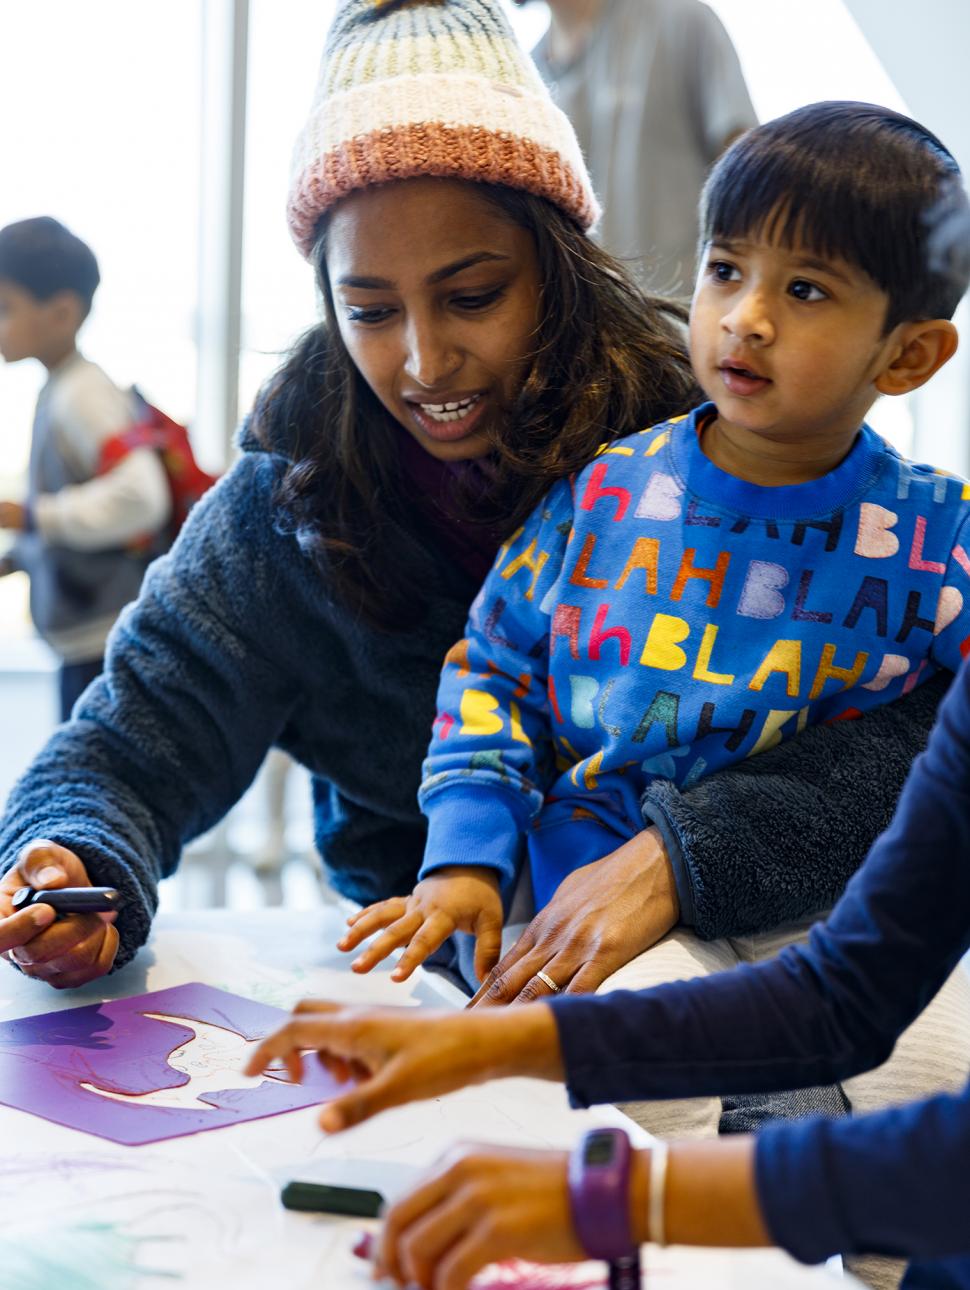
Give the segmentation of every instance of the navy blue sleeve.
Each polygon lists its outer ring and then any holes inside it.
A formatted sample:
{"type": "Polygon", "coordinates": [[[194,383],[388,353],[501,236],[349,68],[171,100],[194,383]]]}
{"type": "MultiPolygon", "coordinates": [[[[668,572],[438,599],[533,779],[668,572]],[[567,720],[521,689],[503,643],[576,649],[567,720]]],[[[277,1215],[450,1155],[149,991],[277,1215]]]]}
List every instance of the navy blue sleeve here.
{"type": "Polygon", "coordinates": [[[813,1119],[770,1126],[759,1135],[756,1154],[756,1183],[763,1216],[773,1240],[805,1263],[816,1263],[834,1254],[875,1252],[909,1258],[966,1254],[970,1244],[970,1087],[958,1096],[942,1095],[923,1102],[855,1118],[813,1119]]]}
{"type": "Polygon", "coordinates": [[[245,791],[296,702],[297,650],[307,648],[287,615],[298,613],[300,560],[284,559],[284,539],[273,532],[271,501],[275,481],[272,458],[248,454],[194,509],[173,550],[149,568],[139,600],[123,613],[109,639],[105,672],[87,692],[73,720],[59,728],[11,792],[0,827],[0,871],[10,867],[24,843],[45,836],[76,852],[84,862],[93,881],[118,886],[126,901],[118,922],[121,941],[116,967],[124,965],[146,939],[157,903],[157,882],[176,868],[184,842],[211,827],[245,791]]]}
{"type": "Polygon", "coordinates": [[[970,672],[965,664],[941,706],[939,720],[904,789],[894,821],[851,882],[828,921],[813,928],[808,946],[790,948],[772,962],[639,993],[621,991],[602,997],[564,996],[554,1000],[571,1098],[575,1104],[791,1088],[832,1082],[877,1065],[889,1055],[898,1035],[928,1003],[970,945],[970,672]]]}

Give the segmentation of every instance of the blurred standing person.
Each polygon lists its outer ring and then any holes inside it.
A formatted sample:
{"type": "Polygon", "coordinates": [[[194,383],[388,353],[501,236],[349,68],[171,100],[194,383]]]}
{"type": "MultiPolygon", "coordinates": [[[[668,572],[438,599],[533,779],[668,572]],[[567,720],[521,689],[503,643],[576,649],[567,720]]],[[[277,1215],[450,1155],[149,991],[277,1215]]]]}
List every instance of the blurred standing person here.
{"type": "Polygon", "coordinates": [[[38,631],[60,659],[60,720],[68,719],[76,699],[101,671],[106,637],[121,608],[136,597],[149,559],[160,551],[150,536],[162,533],[173,509],[167,476],[157,453],[148,447],[134,449],[106,473],[99,470],[104,447],[137,419],[133,398],[113,384],[101,368],[78,352],[77,335],[88,315],[100,277],[96,259],[90,248],[55,219],[42,216],[13,223],[0,230],[0,353],[8,363],[34,357],[49,373],[37,401],[31,446],[27,502],[0,500],[0,527],[16,533],[15,545],[0,563],[0,575],[22,570],[29,575],[31,616],[38,631]]]}
{"type": "Polygon", "coordinates": [[[613,256],[634,262],[630,266],[640,281],[661,292],[689,292],[693,283],[697,236],[696,208],[708,167],[736,136],[758,123],[734,48],[724,27],[708,5],[697,0],[548,0],[551,27],[532,53],[540,72],[575,128],[604,211],[597,238],[613,256]]]}

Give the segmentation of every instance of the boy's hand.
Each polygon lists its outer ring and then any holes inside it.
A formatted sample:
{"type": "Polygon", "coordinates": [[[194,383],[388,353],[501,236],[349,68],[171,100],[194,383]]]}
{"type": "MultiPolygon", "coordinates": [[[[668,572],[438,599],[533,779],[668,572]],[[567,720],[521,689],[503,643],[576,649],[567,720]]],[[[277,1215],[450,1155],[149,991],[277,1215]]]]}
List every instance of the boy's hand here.
{"type": "Polygon", "coordinates": [[[455,931],[465,931],[476,936],[475,970],[480,980],[496,965],[500,955],[503,914],[498,879],[493,869],[476,866],[452,866],[440,870],[419,883],[409,897],[396,897],[367,907],[348,918],[349,930],[337,945],[344,952],[354,950],[366,937],[381,929],[387,930],[351,964],[355,972],[366,973],[400,945],[408,946],[391,975],[394,980],[403,981],[455,931]]]}
{"type": "Polygon", "coordinates": [[[26,519],[26,510],[22,504],[10,501],[0,501],[0,528],[18,531],[22,531],[25,527],[26,519]]]}
{"type": "Polygon", "coordinates": [[[0,880],[0,955],[14,962],[25,975],[45,981],[57,988],[75,988],[106,974],[114,964],[120,939],[114,925],[117,913],[73,914],[58,920],[51,906],[41,903],[14,913],[11,897],[24,885],[40,889],[87,886],[91,884],[83,863],[74,853],[50,841],[39,840],[23,848],[16,863],[0,880]]]}

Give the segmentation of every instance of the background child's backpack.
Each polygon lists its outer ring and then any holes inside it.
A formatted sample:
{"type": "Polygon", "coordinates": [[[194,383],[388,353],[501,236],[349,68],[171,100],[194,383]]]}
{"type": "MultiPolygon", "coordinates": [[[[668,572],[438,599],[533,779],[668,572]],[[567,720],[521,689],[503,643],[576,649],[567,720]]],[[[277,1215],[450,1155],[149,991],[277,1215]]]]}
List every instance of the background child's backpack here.
{"type": "Polygon", "coordinates": [[[102,444],[96,473],[100,475],[110,470],[135,449],[149,447],[157,452],[164,468],[171,492],[172,512],[164,533],[148,535],[132,544],[140,549],[150,546],[157,547],[163,538],[165,548],[173,542],[193,505],[218,478],[202,469],[195,458],[186,426],[175,421],[149,402],[133,386],[131,393],[136,409],[136,421],[102,444]]]}

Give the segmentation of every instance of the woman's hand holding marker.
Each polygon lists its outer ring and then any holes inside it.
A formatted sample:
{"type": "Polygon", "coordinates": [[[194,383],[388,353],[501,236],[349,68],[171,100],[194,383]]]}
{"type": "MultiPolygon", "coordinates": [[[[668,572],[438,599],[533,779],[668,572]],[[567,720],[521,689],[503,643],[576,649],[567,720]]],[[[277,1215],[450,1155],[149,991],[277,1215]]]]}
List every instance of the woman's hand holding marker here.
{"type": "Polygon", "coordinates": [[[74,914],[58,919],[55,910],[42,902],[16,910],[12,899],[22,888],[49,889],[92,886],[83,862],[72,851],[47,840],[38,840],[24,848],[17,861],[0,880],[0,953],[17,965],[24,974],[45,981],[56,988],[76,988],[104,975],[112,968],[120,940],[114,924],[117,913],[74,914]]]}
{"type": "Polygon", "coordinates": [[[360,974],[368,971],[401,946],[407,946],[392,974],[394,980],[403,981],[455,931],[469,932],[476,937],[475,970],[480,980],[485,978],[495,966],[500,956],[503,912],[498,880],[493,869],[475,866],[456,866],[441,869],[419,883],[409,897],[395,897],[364,908],[348,918],[349,930],[337,945],[344,952],[353,951],[365,938],[382,929],[386,930],[351,965],[360,974]]]}
{"type": "Polygon", "coordinates": [[[563,1077],[558,1031],[551,1009],[543,1005],[504,1011],[412,1014],[408,1009],[362,1009],[308,999],[297,1005],[289,1022],[258,1045],[244,1072],[257,1076],[273,1062],[282,1061],[294,1082],[301,1078],[301,1053],[315,1049],[323,1065],[341,1082],[354,1081],[357,1087],[323,1106],[319,1119],[321,1127],[330,1133],[349,1128],[390,1107],[442,1095],[457,1088],[512,1074],[557,1080],[563,1077]]]}

